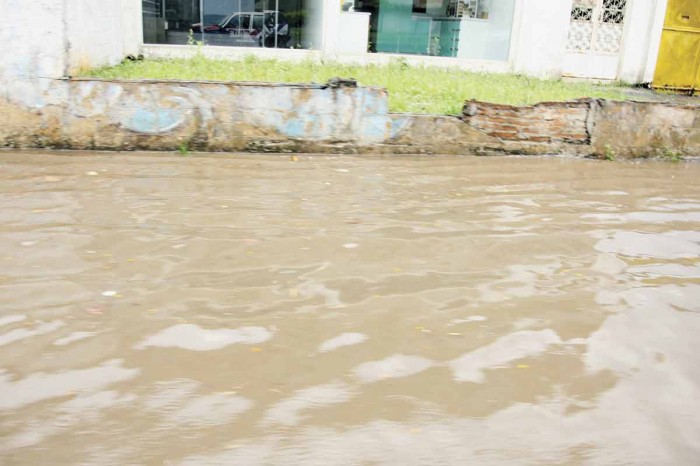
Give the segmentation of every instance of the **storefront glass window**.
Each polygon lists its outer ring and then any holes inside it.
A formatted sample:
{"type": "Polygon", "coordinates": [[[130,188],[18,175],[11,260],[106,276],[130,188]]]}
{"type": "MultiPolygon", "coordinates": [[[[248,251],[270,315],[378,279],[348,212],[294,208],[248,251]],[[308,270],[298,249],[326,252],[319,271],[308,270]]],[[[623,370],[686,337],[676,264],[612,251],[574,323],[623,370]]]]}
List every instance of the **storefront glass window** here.
{"type": "Polygon", "coordinates": [[[507,60],[508,55],[515,0],[355,0],[355,11],[371,12],[369,45],[371,52],[428,55],[491,60],[507,60]]]}
{"type": "Polygon", "coordinates": [[[143,0],[144,43],[184,44],[201,42],[206,45],[269,48],[298,48],[311,49],[320,47],[322,30],[323,6],[321,0],[143,0]]]}

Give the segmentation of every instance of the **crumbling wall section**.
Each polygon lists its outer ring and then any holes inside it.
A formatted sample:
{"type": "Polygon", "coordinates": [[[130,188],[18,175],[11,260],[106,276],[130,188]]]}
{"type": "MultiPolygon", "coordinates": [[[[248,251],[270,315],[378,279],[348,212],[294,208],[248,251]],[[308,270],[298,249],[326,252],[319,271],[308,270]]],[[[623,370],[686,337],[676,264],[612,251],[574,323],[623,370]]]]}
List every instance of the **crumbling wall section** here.
{"type": "Polygon", "coordinates": [[[586,144],[590,141],[588,122],[589,113],[593,102],[590,98],[564,102],[545,102],[530,106],[516,106],[496,104],[474,101],[470,101],[465,104],[463,114],[463,121],[473,128],[505,141],[529,142],[534,143],[553,143],[586,144]]]}

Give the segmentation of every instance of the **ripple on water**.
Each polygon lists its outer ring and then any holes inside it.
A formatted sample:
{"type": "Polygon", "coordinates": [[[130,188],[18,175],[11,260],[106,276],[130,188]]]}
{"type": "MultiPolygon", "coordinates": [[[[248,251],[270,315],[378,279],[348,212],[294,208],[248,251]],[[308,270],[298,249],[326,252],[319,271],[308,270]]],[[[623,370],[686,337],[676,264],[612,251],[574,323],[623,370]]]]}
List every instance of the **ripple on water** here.
{"type": "Polygon", "coordinates": [[[354,369],[354,373],[358,380],[364,383],[371,383],[380,381],[386,379],[407,377],[425,371],[434,365],[433,361],[424,357],[400,354],[396,354],[382,360],[367,362],[360,365],[354,369]]]}
{"type": "Polygon", "coordinates": [[[69,395],[75,392],[85,392],[108,386],[115,383],[134,378],[139,374],[141,370],[122,367],[122,360],[112,360],[95,367],[52,373],[35,373],[23,379],[13,382],[6,372],[0,371],[0,410],[14,409],[40,401],[53,398],[69,395]]]}
{"type": "Polygon", "coordinates": [[[601,240],[595,245],[595,249],[599,251],[633,257],[649,257],[667,259],[696,258],[700,256],[700,232],[680,231],[669,232],[660,234],[644,233],[633,231],[617,231],[609,238],[601,240]]]}
{"type": "Polygon", "coordinates": [[[320,346],[319,344],[318,352],[329,352],[343,347],[356,345],[364,342],[368,339],[367,335],[360,333],[345,333],[325,341],[320,346]]]}
{"type": "Polygon", "coordinates": [[[330,383],[327,384],[315,386],[300,390],[295,393],[290,397],[279,402],[270,407],[265,414],[264,419],[264,423],[269,424],[280,424],[289,426],[296,425],[304,418],[302,412],[308,410],[345,402],[351,399],[354,393],[353,389],[348,385],[341,383],[330,383]]]}
{"type": "Polygon", "coordinates": [[[234,344],[257,344],[265,342],[271,339],[273,335],[271,331],[263,327],[243,327],[236,329],[204,329],[194,324],[178,324],[149,337],[134,347],[136,349],[144,349],[150,347],[177,348],[195,351],[209,351],[221,349],[234,344]]]}
{"type": "Polygon", "coordinates": [[[553,344],[562,343],[559,337],[553,330],[548,329],[539,331],[523,331],[510,334],[500,338],[492,343],[465,354],[449,363],[453,372],[455,380],[461,382],[472,382],[479,383],[484,381],[484,370],[501,366],[519,359],[540,354],[553,344]]]}

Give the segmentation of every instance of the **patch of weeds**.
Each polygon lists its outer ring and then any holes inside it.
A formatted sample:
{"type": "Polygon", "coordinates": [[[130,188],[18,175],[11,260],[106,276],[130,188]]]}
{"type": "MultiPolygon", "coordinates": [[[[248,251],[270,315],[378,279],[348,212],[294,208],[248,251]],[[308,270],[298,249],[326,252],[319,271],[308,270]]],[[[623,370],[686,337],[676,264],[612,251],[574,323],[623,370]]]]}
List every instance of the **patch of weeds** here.
{"type": "Polygon", "coordinates": [[[189,148],[189,143],[187,142],[183,142],[178,145],[178,146],[177,150],[180,156],[190,156],[191,154],[189,148]]]}
{"type": "Polygon", "coordinates": [[[610,145],[611,144],[607,144],[606,143],[604,152],[602,156],[603,160],[612,161],[616,160],[617,156],[615,151],[614,150],[610,145]]]}
{"type": "Polygon", "coordinates": [[[194,33],[192,29],[190,29],[188,35],[187,45],[190,46],[195,46],[199,48],[203,47],[203,41],[201,40],[196,40],[194,36],[194,33]]]}
{"type": "Polygon", "coordinates": [[[399,57],[397,58],[392,58],[390,61],[390,65],[388,66],[395,68],[400,71],[404,71],[409,69],[411,67],[405,57],[399,57]]]}
{"type": "Polygon", "coordinates": [[[680,162],[684,160],[682,155],[680,151],[675,150],[668,148],[664,148],[660,153],[660,157],[664,160],[670,161],[671,162],[676,163],[680,162]]]}

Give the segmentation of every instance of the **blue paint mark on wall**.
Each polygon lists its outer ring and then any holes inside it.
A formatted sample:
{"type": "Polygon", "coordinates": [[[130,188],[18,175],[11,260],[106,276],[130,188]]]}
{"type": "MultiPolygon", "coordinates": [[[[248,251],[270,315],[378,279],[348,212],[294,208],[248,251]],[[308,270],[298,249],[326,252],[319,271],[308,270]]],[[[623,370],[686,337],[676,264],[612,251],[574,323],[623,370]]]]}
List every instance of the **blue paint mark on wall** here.
{"type": "Polygon", "coordinates": [[[171,131],[183,123],[185,119],[185,115],[182,110],[174,109],[159,109],[155,111],[143,108],[137,108],[125,124],[127,128],[133,131],[148,134],[157,134],[171,131]]]}
{"type": "Polygon", "coordinates": [[[302,138],[306,136],[305,131],[305,120],[298,118],[289,118],[285,123],[282,129],[283,134],[289,137],[294,138],[302,138]]]}
{"type": "Polygon", "coordinates": [[[396,115],[393,115],[391,123],[390,139],[395,139],[403,133],[410,124],[410,120],[408,117],[396,115]]]}
{"type": "Polygon", "coordinates": [[[389,117],[385,115],[372,115],[370,116],[364,116],[361,121],[361,127],[360,129],[361,133],[360,138],[362,143],[367,143],[380,142],[386,139],[388,127],[390,123],[389,117]]]}

